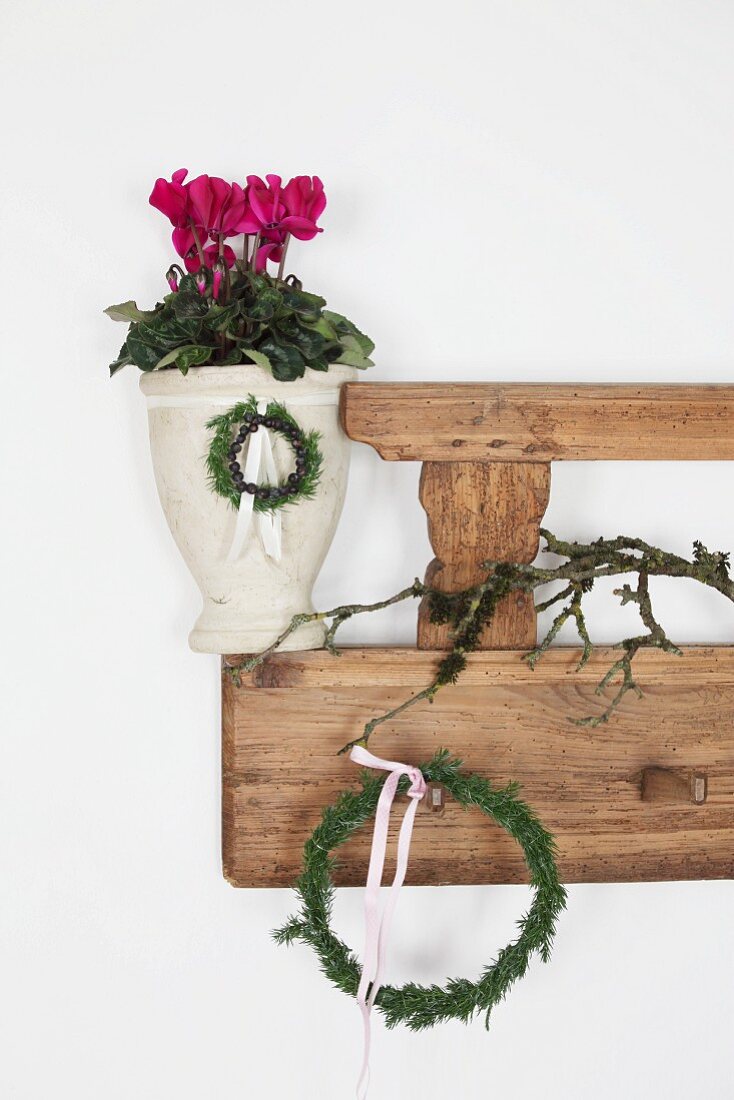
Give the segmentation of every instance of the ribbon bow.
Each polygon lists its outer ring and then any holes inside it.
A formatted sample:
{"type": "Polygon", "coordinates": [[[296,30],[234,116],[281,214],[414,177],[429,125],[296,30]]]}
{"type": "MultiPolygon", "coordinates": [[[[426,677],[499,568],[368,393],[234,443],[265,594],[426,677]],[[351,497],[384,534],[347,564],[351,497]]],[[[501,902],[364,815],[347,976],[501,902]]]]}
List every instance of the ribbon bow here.
{"type": "MultiPolygon", "coordinates": [[[[282,552],[281,519],[279,511],[254,513],[254,495],[243,493],[240,500],[232,543],[226,559],[230,563],[239,558],[254,515],[257,524],[265,553],[276,562],[280,561],[282,552]]],[[[257,484],[264,480],[277,485],[278,477],[275,465],[270,434],[267,428],[261,424],[258,432],[249,436],[244,472],[244,478],[246,482],[257,484]]],[[[257,413],[262,416],[266,414],[268,403],[267,399],[260,399],[257,403],[257,413]]]]}
{"type": "Polygon", "coordinates": [[[362,1100],[367,1096],[371,1036],[370,1015],[380,988],[386,954],[389,931],[399,892],[406,876],[412,831],[417,808],[426,791],[425,779],[418,768],[378,758],[358,744],[351,750],[350,759],[357,764],[390,772],[384,783],[376,809],[375,822],[364,904],[365,920],[365,946],[363,967],[357,997],[363,1020],[364,1034],[363,1062],[357,1086],[357,1097],[362,1100]],[[402,775],[408,776],[411,784],[408,793],[410,800],[402,821],[399,835],[395,875],[382,914],[379,913],[379,894],[383,873],[391,808],[402,775]]]}

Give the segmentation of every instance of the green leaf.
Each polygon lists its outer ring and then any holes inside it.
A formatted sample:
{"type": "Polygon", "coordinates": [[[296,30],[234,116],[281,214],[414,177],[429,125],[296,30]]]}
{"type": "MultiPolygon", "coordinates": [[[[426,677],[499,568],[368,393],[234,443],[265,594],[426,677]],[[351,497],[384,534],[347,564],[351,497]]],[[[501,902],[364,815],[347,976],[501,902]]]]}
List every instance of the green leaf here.
{"type": "Polygon", "coordinates": [[[162,355],[167,350],[166,346],[150,342],[145,333],[141,333],[142,325],[136,325],[131,328],[126,341],[129,354],[133,362],[143,371],[149,371],[155,369],[162,355]]]}
{"type": "Polygon", "coordinates": [[[318,315],[323,307],[326,303],[325,299],[317,295],[293,289],[289,287],[280,294],[284,303],[288,308],[296,313],[318,315]]]}
{"type": "Polygon", "coordinates": [[[196,342],[204,342],[196,339],[202,331],[202,322],[200,318],[192,317],[179,318],[169,317],[160,317],[154,322],[142,322],[138,328],[143,339],[152,344],[161,346],[166,350],[177,344],[196,342]]]}
{"type": "Polygon", "coordinates": [[[211,361],[213,350],[211,347],[196,345],[190,345],[179,349],[179,353],[176,358],[176,366],[185,374],[190,366],[198,366],[203,365],[211,361]]]}
{"type": "Polygon", "coordinates": [[[243,346],[243,342],[238,342],[238,349],[245,355],[256,365],[261,367],[266,370],[271,371],[271,362],[267,355],[258,350],[253,349],[249,347],[243,346]]]}
{"type": "Polygon", "coordinates": [[[209,309],[206,319],[206,328],[219,332],[226,331],[238,317],[240,312],[240,302],[234,301],[226,306],[222,307],[216,305],[209,309]]]}
{"type": "Polygon", "coordinates": [[[145,321],[152,319],[160,312],[160,307],[152,311],[148,311],[140,310],[134,301],[130,301],[105,308],[104,313],[113,320],[127,323],[145,321]]]}
{"type": "Polygon", "coordinates": [[[180,290],[176,294],[171,296],[171,307],[177,319],[181,320],[191,318],[203,318],[209,311],[208,300],[197,291],[180,290]]]}
{"type": "Polygon", "coordinates": [[[180,349],[179,348],[175,348],[157,361],[155,369],[163,369],[176,362],[176,358],[180,349]]]}
{"type": "Polygon", "coordinates": [[[324,309],[322,315],[332,325],[338,333],[348,332],[350,328],[350,323],[346,317],[330,310],[324,309]]]}
{"type": "Polygon", "coordinates": [[[159,318],[153,323],[143,322],[131,325],[126,341],[129,353],[136,365],[143,370],[156,369],[160,361],[168,352],[185,345],[203,345],[206,341],[197,338],[201,327],[201,322],[194,319],[180,321],[159,318]]]}
{"type": "Polygon", "coordinates": [[[329,341],[336,341],[338,337],[336,329],[326,318],[323,314],[315,322],[309,323],[308,327],[312,328],[322,336],[329,341]]]}
{"type": "Polygon", "coordinates": [[[275,314],[281,303],[281,296],[275,289],[266,287],[259,292],[253,303],[246,303],[243,307],[243,311],[245,316],[253,320],[262,321],[270,320],[275,314]]]}
{"type": "Polygon", "coordinates": [[[374,349],[374,342],[357,328],[352,322],[342,315],[324,309],[323,315],[327,320],[333,324],[340,336],[351,336],[356,340],[364,356],[369,356],[374,349]]]}
{"type": "Polygon", "coordinates": [[[239,365],[242,361],[242,352],[238,346],[235,346],[228,351],[225,356],[218,360],[216,366],[239,365]]]}
{"type": "Polygon", "coordinates": [[[303,376],[305,372],[305,362],[299,351],[291,345],[280,345],[270,338],[262,342],[260,349],[267,356],[270,361],[273,377],[280,381],[292,381],[303,376]]]}
{"type": "Polygon", "coordinates": [[[200,297],[197,285],[197,275],[189,273],[182,277],[179,284],[179,290],[175,295],[171,295],[170,298],[177,297],[181,294],[196,294],[200,297]]]}
{"type": "Polygon", "coordinates": [[[341,346],[344,351],[354,352],[360,355],[366,355],[359,341],[352,335],[344,335],[340,337],[340,342],[341,346]]]}
{"type": "Polygon", "coordinates": [[[257,322],[251,321],[247,323],[246,330],[234,338],[237,339],[239,345],[243,348],[259,347],[261,338],[270,335],[270,325],[266,322],[257,322]]]}
{"type": "Polygon", "coordinates": [[[310,359],[307,363],[308,367],[313,370],[326,372],[329,368],[330,364],[325,358],[316,358],[314,359],[310,359]]]}
{"type": "Polygon", "coordinates": [[[196,345],[184,345],[169,352],[158,361],[155,369],[162,369],[174,363],[183,374],[192,366],[203,365],[211,359],[213,351],[211,347],[196,345]]]}
{"type": "Polygon", "coordinates": [[[114,376],[114,374],[124,366],[132,364],[133,361],[128,352],[127,343],[126,341],[122,346],[118,355],[117,359],[110,364],[110,377],[114,376]]]}
{"type": "MultiPolygon", "coordinates": [[[[340,337],[339,341],[341,345],[342,354],[347,352],[350,354],[358,355],[364,359],[370,352],[365,352],[363,343],[358,338],[348,334],[347,337],[340,337]]],[[[372,344],[371,339],[367,344],[372,344]]]]}
{"type": "Polygon", "coordinates": [[[296,347],[307,360],[322,357],[327,346],[332,343],[312,328],[301,325],[296,321],[292,320],[280,323],[274,335],[278,339],[282,338],[283,342],[290,344],[296,347]]]}
{"type": "Polygon", "coordinates": [[[334,344],[327,347],[324,353],[324,358],[330,363],[335,363],[340,357],[342,353],[342,349],[340,344],[334,344]]]}
{"type": "Polygon", "coordinates": [[[336,364],[352,366],[361,369],[366,369],[374,365],[373,361],[359,352],[351,350],[345,350],[335,361],[336,364]]]}
{"type": "Polygon", "coordinates": [[[247,281],[257,295],[264,289],[271,289],[271,284],[269,278],[261,274],[255,274],[248,272],[245,277],[247,281]]]}

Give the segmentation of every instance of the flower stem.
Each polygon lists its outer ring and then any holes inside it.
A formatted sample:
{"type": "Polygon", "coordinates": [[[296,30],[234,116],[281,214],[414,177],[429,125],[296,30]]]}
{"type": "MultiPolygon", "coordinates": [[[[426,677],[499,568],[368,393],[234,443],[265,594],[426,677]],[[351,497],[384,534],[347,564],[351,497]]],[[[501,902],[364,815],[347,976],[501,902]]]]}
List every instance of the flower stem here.
{"type": "Polygon", "coordinates": [[[281,258],[278,270],[277,281],[281,282],[283,278],[286,256],[291,234],[287,233],[283,244],[281,258]]]}
{"type": "Polygon", "coordinates": [[[255,236],[254,240],[253,249],[251,257],[251,268],[253,272],[256,272],[257,253],[260,245],[261,234],[258,232],[255,236]]]}
{"type": "Polygon", "coordinates": [[[206,267],[206,262],[200,238],[196,227],[192,219],[190,219],[190,226],[199,258],[200,262],[202,268],[206,267]]]}

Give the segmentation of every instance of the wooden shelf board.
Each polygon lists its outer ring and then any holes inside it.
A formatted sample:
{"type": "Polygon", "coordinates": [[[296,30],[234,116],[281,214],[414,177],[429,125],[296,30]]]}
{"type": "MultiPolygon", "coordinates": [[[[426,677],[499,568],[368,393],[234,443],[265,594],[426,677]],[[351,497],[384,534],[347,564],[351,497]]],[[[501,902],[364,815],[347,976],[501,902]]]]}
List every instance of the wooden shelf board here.
{"type": "Polygon", "coordinates": [[[561,460],[734,460],[734,385],[600,384],[556,385],[503,383],[358,383],[345,384],[341,392],[341,416],[345,430],[352,439],[371,444],[384,459],[453,462],[545,462],[561,460]]]}
{"type": "MultiPolygon", "coordinates": [[[[441,652],[420,650],[409,646],[344,646],[336,658],[324,650],[276,653],[242,680],[250,687],[318,687],[322,686],[363,687],[377,684],[382,687],[403,686],[408,690],[424,686],[442,656],[441,652]]],[[[572,646],[553,646],[532,670],[520,650],[487,650],[468,654],[466,668],[461,677],[461,684],[494,686],[509,681],[519,685],[555,684],[564,678],[577,685],[594,686],[620,652],[608,646],[597,646],[583,669],[577,671],[579,648],[572,646]]],[[[673,681],[716,685],[722,683],[734,684],[734,646],[697,645],[684,647],[684,657],[678,658],[655,649],[641,650],[634,659],[641,682],[659,685],[673,681]]],[[[236,656],[227,659],[235,663],[241,659],[236,656]]]]}
{"type": "MultiPolygon", "coordinates": [[[[734,647],[686,647],[682,659],[645,651],[636,659],[643,700],[627,697],[611,722],[593,731],[571,721],[603,708],[593,688],[618,651],[599,649],[581,673],[574,672],[579,650],[554,647],[532,672],[516,651],[474,653],[458,685],[441,691],[433,705],[417,705],[375,735],[373,746],[381,755],[414,763],[427,759],[444,746],[499,785],[515,779],[559,843],[561,873],[567,882],[723,878],[734,876],[734,647]],[[642,770],[662,767],[686,781],[693,771],[707,774],[708,798],[701,806],[683,798],[652,802],[642,801],[642,770]]],[[[302,844],[319,819],[321,809],[342,789],[357,782],[357,768],[336,751],[359,733],[365,721],[426,683],[439,654],[408,648],[353,647],[337,659],[322,651],[276,655],[236,688],[226,673],[223,679],[223,853],[226,878],[236,886],[289,886],[298,874],[302,844]]],[[[526,874],[519,850],[497,826],[450,803],[443,815],[419,812],[408,881],[414,884],[525,882],[526,874]]],[[[345,885],[365,882],[370,830],[364,830],[343,848],[336,881],[345,885]]]]}

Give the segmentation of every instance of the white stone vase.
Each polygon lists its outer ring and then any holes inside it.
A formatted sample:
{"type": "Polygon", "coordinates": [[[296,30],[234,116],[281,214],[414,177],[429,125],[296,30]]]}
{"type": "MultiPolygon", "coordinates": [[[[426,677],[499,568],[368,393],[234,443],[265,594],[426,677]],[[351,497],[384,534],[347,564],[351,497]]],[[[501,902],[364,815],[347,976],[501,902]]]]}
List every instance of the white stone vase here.
{"type": "MultiPolygon", "coordinates": [[[[193,651],[226,654],[257,652],[273,642],[297,612],[312,611],[312,588],[330,546],[343,505],[349,464],[349,441],[341,429],[338,414],[339,388],[358,374],[354,367],[331,366],[328,372],[307,371],[307,377],[290,383],[279,382],[259,366],[193,367],[185,377],[176,368],[142,374],[140,387],[148,402],[150,444],[158,494],[172,535],[203,596],[203,609],[188,639],[193,651]],[[301,499],[281,509],[282,555],[278,562],[266,555],[256,523],[250,525],[241,554],[233,561],[227,561],[238,515],[229,502],[210,489],[205,462],[212,436],[206,422],[249,396],[282,402],[304,431],[318,430],[324,465],[314,499],[301,499]]],[[[299,650],[320,648],[326,634],[322,623],[304,624],[288,638],[282,649],[299,650]]],[[[275,464],[283,478],[294,467],[290,445],[276,433],[272,433],[275,464]]]]}

